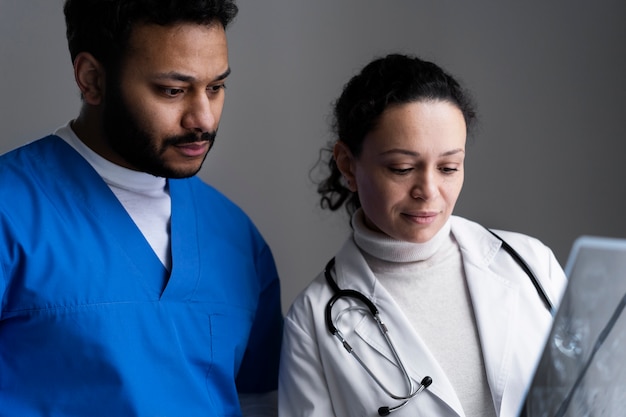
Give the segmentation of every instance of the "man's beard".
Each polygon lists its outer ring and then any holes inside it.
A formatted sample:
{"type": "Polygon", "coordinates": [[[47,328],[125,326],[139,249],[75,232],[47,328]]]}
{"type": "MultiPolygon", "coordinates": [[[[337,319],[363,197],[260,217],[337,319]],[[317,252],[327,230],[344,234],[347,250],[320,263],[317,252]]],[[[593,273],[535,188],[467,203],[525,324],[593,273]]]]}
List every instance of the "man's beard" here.
{"type": "Polygon", "coordinates": [[[118,82],[107,83],[103,113],[103,128],[106,139],[113,150],[135,169],[160,177],[171,178],[186,178],[195,175],[200,169],[208,152],[198,167],[186,170],[168,166],[162,156],[169,147],[202,141],[209,141],[209,151],[215,142],[216,132],[205,132],[201,134],[190,133],[185,135],[165,138],[159,148],[157,139],[153,137],[146,131],[140,127],[136,119],[130,111],[119,91],[118,82]]]}

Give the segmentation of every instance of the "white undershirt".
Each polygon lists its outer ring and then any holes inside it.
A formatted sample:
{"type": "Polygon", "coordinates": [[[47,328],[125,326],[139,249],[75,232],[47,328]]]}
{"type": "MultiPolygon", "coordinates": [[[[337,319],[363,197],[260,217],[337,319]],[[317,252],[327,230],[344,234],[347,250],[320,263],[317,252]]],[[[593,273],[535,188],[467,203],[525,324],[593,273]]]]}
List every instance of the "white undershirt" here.
{"type": "Polygon", "coordinates": [[[360,209],[352,218],[355,241],[376,277],[394,299],[417,332],[427,345],[448,377],[458,396],[466,416],[495,417],[496,413],[487,380],[479,337],[465,277],[460,249],[450,230],[450,221],[428,242],[419,244],[395,240],[381,233],[370,230],[363,221],[363,214],[360,209]]]}
{"type": "Polygon", "coordinates": [[[119,200],[148,242],[165,267],[169,270],[171,269],[170,236],[171,201],[166,179],[142,172],[131,170],[115,164],[105,159],[86,146],[75,134],[69,123],[59,129],[54,133],[63,139],[77,151],[94,169],[103,179],[119,200]]]}

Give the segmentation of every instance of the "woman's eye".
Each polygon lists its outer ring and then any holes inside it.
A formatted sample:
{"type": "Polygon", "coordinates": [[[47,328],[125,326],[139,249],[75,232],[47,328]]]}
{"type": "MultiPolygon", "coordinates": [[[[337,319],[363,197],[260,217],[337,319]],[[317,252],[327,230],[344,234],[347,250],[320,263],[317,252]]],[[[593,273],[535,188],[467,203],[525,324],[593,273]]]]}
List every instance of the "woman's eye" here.
{"type": "Polygon", "coordinates": [[[443,167],[439,169],[444,173],[453,173],[458,171],[458,168],[454,167],[443,167]]]}
{"type": "Polygon", "coordinates": [[[389,168],[391,172],[395,174],[402,175],[409,173],[412,169],[413,168],[396,168],[390,167],[392,168],[389,168]]]}

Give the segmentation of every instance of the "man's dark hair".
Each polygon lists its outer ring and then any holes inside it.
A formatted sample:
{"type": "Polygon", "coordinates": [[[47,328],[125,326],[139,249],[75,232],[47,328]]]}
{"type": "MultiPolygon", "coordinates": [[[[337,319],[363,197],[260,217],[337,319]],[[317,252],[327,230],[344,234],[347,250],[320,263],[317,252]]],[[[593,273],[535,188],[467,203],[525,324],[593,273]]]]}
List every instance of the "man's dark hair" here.
{"type": "Polygon", "coordinates": [[[126,51],[131,31],[136,24],[149,23],[166,26],[182,22],[206,25],[221,24],[225,29],[237,14],[238,8],[233,0],[66,0],[64,7],[67,39],[72,62],[80,52],[89,52],[104,66],[105,70],[114,69],[119,65],[126,51]]]}

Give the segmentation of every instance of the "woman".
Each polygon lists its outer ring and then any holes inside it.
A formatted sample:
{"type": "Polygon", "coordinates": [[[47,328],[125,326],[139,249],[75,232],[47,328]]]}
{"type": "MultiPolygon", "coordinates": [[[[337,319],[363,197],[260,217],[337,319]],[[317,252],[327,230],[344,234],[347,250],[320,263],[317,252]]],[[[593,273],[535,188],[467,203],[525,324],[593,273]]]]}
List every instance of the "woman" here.
{"type": "Polygon", "coordinates": [[[463,184],[466,137],[476,115],[467,94],[451,76],[433,63],[402,55],[391,55],[371,62],[346,85],[334,108],[336,136],[327,179],[319,185],[322,206],[335,211],[344,205],[351,215],[352,234],[331,263],[295,300],[286,318],[281,367],[279,399],[281,416],[360,417],[393,414],[397,416],[516,416],[552,323],[551,305],[559,300],[566,278],[551,250],[537,240],[521,234],[497,230],[496,235],[477,223],[451,215],[463,184]],[[540,292],[512,254],[504,250],[507,243],[515,249],[537,277],[540,292]],[[388,342],[370,313],[377,308],[392,343],[388,342]]]}

